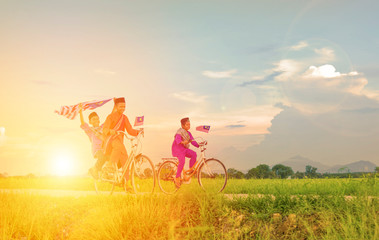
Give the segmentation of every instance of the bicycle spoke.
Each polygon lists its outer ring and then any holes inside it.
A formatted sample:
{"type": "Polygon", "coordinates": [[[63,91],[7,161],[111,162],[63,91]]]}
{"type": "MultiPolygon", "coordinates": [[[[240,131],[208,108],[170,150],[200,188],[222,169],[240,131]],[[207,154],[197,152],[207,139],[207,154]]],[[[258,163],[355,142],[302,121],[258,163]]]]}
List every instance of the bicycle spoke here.
{"type": "Polygon", "coordinates": [[[132,166],[132,185],[136,193],[151,193],[154,191],[155,183],[155,171],[154,166],[150,159],[147,156],[143,155],[139,155],[134,161],[133,165],[132,166]]]}
{"type": "Polygon", "coordinates": [[[227,174],[225,166],[219,160],[215,159],[209,159],[204,162],[204,164],[199,168],[198,179],[199,183],[205,191],[215,193],[220,192],[225,188],[227,181],[227,174]]]}
{"type": "Polygon", "coordinates": [[[109,169],[103,168],[103,170],[99,172],[99,178],[94,181],[95,187],[97,194],[102,195],[111,195],[113,192],[115,188],[115,186],[117,175],[114,171],[109,169]]]}
{"type": "Polygon", "coordinates": [[[158,183],[160,188],[164,193],[168,194],[172,194],[176,192],[177,190],[176,185],[175,187],[174,179],[176,175],[177,169],[177,163],[173,161],[165,161],[163,163],[158,170],[158,183]]]}

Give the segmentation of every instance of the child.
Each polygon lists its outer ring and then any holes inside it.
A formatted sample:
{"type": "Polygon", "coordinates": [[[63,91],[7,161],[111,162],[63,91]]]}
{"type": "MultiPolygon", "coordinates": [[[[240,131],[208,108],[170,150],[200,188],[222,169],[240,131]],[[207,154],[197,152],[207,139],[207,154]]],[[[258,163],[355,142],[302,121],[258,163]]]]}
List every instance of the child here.
{"type": "Polygon", "coordinates": [[[102,148],[103,137],[102,130],[103,126],[101,125],[100,127],[100,121],[99,117],[96,112],[94,112],[90,113],[89,118],[89,122],[92,126],[91,127],[83,120],[82,106],[83,105],[79,104],[79,107],[81,126],[79,126],[83,129],[88,136],[92,144],[92,153],[93,155],[97,160],[94,166],[88,170],[90,174],[93,178],[98,179],[98,171],[100,171],[102,167],[105,162],[105,157],[103,153],[102,148]]]}
{"type": "Polygon", "coordinates": [[[178,158],[179,162],[176,177],[174,180],[176,187],[179,188],[181,184],[181,180],[180,179],[181,175],[185,162],[185,157],[190,158],[190,163],[189,167],[191,168],[196,162],[197,155],[195,151],[189,149],[189,143],[198,148],[199,146],[197,142],[194,139],[192,135],[189,131],[190,127],[190,122],[189,118],[182,118],[181,121],[181,128],[178,129],[174,137],[174,140],[172,146],[172,155],[178,158]]]}

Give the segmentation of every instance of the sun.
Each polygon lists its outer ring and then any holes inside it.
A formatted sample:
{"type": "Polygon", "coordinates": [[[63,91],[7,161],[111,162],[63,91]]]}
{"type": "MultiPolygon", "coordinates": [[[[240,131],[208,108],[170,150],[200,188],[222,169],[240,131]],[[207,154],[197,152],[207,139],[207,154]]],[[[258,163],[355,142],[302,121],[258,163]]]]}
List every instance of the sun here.
{"type": "Polygon", "coordinates": [[[62,176],[66,176],[72,174],[73,168],[73,161],[72,157],[66,154],[57,154],[53,159],[52,168],[54,176],[55,175],[62,176]]]}

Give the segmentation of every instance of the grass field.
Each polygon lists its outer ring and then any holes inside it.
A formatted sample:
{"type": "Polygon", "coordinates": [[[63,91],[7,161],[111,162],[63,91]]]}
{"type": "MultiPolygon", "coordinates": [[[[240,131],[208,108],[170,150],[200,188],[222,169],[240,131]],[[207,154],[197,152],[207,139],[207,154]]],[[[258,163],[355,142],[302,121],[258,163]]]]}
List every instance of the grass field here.
{"type": "MultiPolygon", "coordinates": [[[[44,196],[36,194],[0,192],[0,239],[379,239],[379,201],[377,197],[379,192],[378,179],[368,178],[366,179],[318,179],[286,180],[230,180],[224,193],[248,193],[247,197],[230,200],[222,194],[208,195],[203,192],[195,181],[183,187],[177,194],[170,196],[162,194],[158,188],[155,194],[133,195],[62,197],[44,196]],[[344,195],[355,196],[347,200],[344,195]],[[259,198],[256,194],[262,194],[259,198]]],[[[27,179],[7,178],[0,180],[0,189],[16,189],[25,188],[42,189],[93,190],[92,180],[88,178],[37,178],[27,179]]]]}

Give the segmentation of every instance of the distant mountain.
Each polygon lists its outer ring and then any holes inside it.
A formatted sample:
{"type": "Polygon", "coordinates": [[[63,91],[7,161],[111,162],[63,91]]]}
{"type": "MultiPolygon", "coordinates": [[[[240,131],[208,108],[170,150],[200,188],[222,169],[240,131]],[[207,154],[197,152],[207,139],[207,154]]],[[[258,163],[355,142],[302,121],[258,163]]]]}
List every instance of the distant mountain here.
{"type": "Polygon", "coordinates": [[[344,165],[336,165],[326,170],[326,172],[333,173],[344,172],[342,173],[351,172],[374,172],[375,170],[376,165],[369,161],[365,161],[361,160],[362,161],[359,161],[344,165]]]}
{"type": "Polygon", "coordinates": [[[286,166],[288,166],[292,168],[295,173],[297,171],[301,172],[305,172],[305,169],[307,165],[309,165],[317,168],[317,172],[321,173],[327,171],[325,170],[330,169],[330,166],[325,165],[319,162],[311,160],[305,157],[298,155],[295,156],[284,161],[280,163],[286,166]]]}

